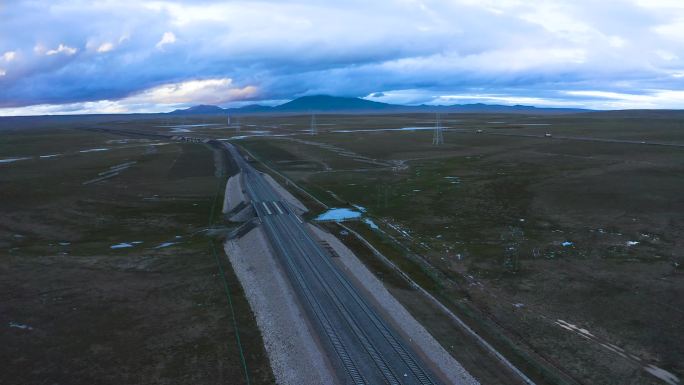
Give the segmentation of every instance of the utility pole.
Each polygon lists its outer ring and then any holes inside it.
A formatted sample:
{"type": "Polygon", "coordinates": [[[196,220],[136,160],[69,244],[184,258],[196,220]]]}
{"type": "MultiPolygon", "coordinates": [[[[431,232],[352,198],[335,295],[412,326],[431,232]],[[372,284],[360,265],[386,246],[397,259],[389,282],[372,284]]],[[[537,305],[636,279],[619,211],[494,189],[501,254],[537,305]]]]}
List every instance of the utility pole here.
{"type": "Polygon", "coordinates": [[[435,127],[433,135],[433,140],[432,144],[435,145],[440,145],[444,144],[443,131],[443,129],[441,125],[439,112],[436,115],[436,120],[435,127]]]}

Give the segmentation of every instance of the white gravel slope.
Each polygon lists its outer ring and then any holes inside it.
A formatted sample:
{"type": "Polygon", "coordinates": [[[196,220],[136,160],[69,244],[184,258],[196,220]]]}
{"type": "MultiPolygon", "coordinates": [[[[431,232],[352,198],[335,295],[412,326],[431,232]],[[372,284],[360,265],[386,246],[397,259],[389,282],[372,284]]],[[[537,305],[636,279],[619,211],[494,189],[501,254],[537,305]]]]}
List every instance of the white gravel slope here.
{"type": "Polygon", "coordinates": [[[294,291],[286,279],[285,273],[277,263],[267,245],[267,241],[261,229],[255,228],[241,238],[227,241],[224,245],[225,251],[241,284],[256,318],[273,371],[277,383],[283,385],[322,384],[336,384],[333,371],[314,335],[310,325],[296,299],[294,291]]]}
{"type": "Polygon", "coordinates": [[[243,192],[242,185],[242,181],[241,172],[228,179],[224,196],[223,213],[227,213],[234,209],[235,207],[243,201],[246,201],[246,197],[243,192]]]}
{"type": "Polygon", "coordinates": [[[425,357],[438,369],[450,384],[461,385],[479,385],[478,381],[469,374],[429,333],[386,289],[383,285],[344,244],[331,234],[324,231],[313,225],[309,225],[315,235],[329,244],[339,256],[337,259],[346,271],[347,274],[364,287],[367,294],[373,296],[374,302],[382,307],[383,314],[389,316],[393,325],[398,328],[400,333],[410,338],[412,345],[418,352],[420,356],[425,357]]]}

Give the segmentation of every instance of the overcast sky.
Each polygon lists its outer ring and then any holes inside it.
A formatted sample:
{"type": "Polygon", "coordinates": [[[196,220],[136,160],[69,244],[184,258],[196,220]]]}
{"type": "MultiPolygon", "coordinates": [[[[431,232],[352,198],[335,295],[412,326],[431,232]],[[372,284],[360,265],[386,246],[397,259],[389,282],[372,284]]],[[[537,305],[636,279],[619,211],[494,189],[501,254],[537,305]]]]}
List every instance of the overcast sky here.
{"type": "Polygon", "coordinates": [[[200,103],[233,106],[256,102],[274,104],[303,95],[322,94],[363,97],[373,100],[405,104],[429,104],[484,103],[582,107],[600,109],[643,108],[684,108],[684,0],[433,0],[370,0],[160,1],[122,0],[100,1],[68,0],[32,1],[0,1],[0,115],[59,113],[98,113],[164,111],[200,103]]]}

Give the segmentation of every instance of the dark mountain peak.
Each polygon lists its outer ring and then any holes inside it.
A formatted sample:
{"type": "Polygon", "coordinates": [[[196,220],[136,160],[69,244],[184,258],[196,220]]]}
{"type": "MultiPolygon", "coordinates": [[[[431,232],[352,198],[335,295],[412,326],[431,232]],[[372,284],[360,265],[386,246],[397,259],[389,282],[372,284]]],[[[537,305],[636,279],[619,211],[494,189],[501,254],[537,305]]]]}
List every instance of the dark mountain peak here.
{"type": "Polygon", "coordinates": [[[562,108],[539,108],[531,106],[517,105],[492,105],[481,103],[445,105],[425,105],[413,106],[390,104],[353,97],[344,97],[325,95],[310,95],[300,97],[280,105],[273,107],[256,104],[252,104],[237,108],[224,109],[220,107],[211,105],[199,105],[184,109],[174,110],[171,114],[181,115],[220,114],[230,113],[239,115],[254,114],[299,114],[322,113],[438,113],[530,113],[557,114],[587,112],[587,110],[562,108]]]}
{"type": "Polygon", "coordinates": [[[226,111],[222,108],[214,105],[197,105],[184,109],[178,109],[170,113],[173,114],[214,114],[223,113],[226,111]]]}
{"type": "Polygon", "coordinates": [[[389,104],[371,101],[353,97],[341,97],[326,95],[311,95],[300,97],[275,108],[280,111],[300,111],[304,112],[311,111],[337,111],[368,110],[373,110],[391,107],[389,104]]]}

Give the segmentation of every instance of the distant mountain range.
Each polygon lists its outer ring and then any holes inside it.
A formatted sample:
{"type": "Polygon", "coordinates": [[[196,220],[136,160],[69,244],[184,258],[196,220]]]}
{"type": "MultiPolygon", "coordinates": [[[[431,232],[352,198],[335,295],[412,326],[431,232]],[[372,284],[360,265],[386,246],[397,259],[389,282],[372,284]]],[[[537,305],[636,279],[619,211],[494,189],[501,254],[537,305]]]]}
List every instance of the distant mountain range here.
{"type": "Polygon", "coordinates": [[[248,105],[238,108],[230,108],[226,109],[211,105],[199,105],[184,109],[179,109],[168,113],[175,115],[203,115],[226,114],[238,115],[259,114],[330,114],[334,113],[347,114],[364,113],[368,114],[389,113],[509,113],[532,114],[567,114],[588,112],[592,110],[565,108],[542,108],[520,105],[509,106],[505,105],[471,104],[459,104],[443,106],[422,105],[416,106],[411,106],[383,103],[358,98],[340,97],[325,95],[314,95],[301,97],[280,105],[271,107],[257,104],[248,105]]]}

